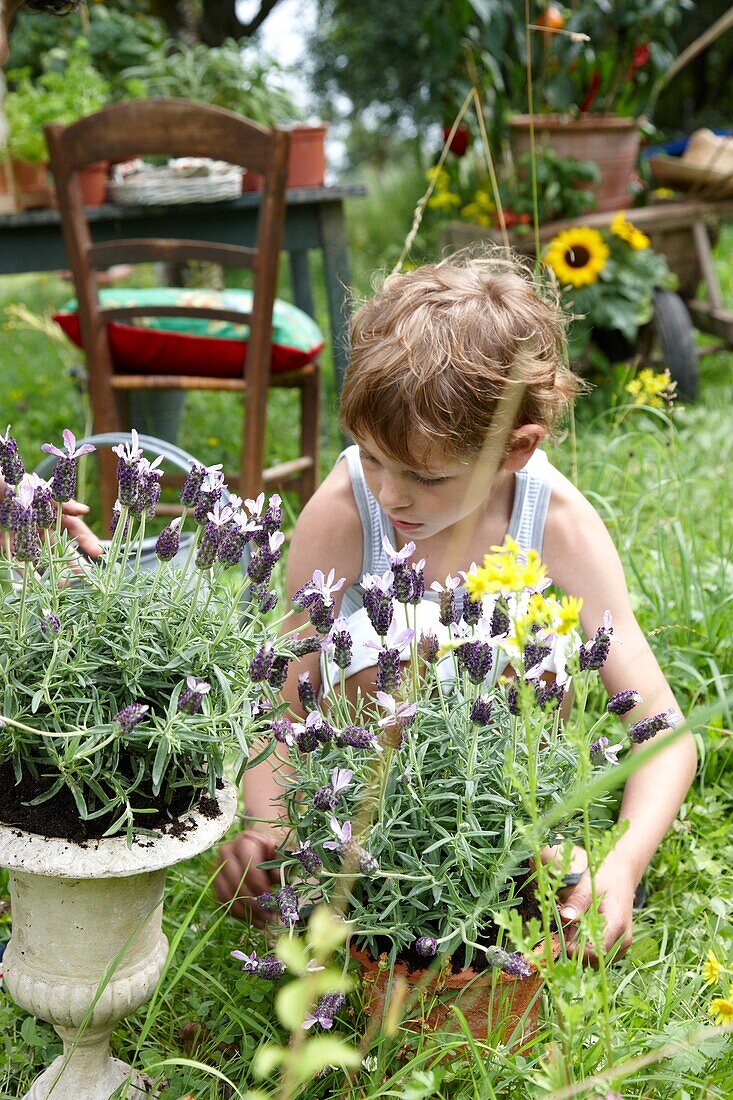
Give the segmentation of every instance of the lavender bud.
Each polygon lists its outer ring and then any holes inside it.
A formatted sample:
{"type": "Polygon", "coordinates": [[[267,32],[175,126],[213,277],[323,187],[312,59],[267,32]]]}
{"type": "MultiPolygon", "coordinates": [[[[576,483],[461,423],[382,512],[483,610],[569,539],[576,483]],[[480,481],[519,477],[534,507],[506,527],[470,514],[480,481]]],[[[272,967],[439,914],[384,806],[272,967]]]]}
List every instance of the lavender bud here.
{"type": "Polygon", "coordinates": [[[483,613],[483,605],[482,600],[472,601],[466,592],[463,599],[462,614],[464,622],[469,626],[475,626],[479,621],[483,613]]]}
{"type": "Polygon", "coordinates": [[[324,635],[329,633],[334,621],[334,606],[332,600],[327,600],[319,593],[317,599],[310,604],[309,609],[309,617],[312,624],[320,634],[324,635]]]}
{"type": "Polygon", "coordinates": [[[58,503],[65,503],[73,498],[76,486],[76,460],[68,458],[57,458],[51,480],[51,494],[58,503]]]}
{"type": "Polygon", "coordinates": [[[130,509],[135,508],[140,485],[140,465],[141,457],[139,454],[128,459],[120,457],[117,464],[118,498],[121,505],[130,509]]]}
{"type": "Polygon", "coordinates": [[[276,896],[271,893],[266,891],[254,898],[259,907],[266,911],[274,911],[277,907],[277,903],[276,896]]]}
{"type": "Polygon", "coordinates": [[[508,634],[510,627],[510,621],[508,613],[508,606],[504,597],[498,597],[493,608],[490,624],[490,637],[502,636],[508,634]]]}
{"type": "Polygon", "coordinates": [[[287,745],[293,744],[295,739],[292,722],[285,715],[283,717],[272,721],[270,728],[275,738],[279,743],[287,745]]]}
{"type": "Polygon", "coordinates": [[[253,582],[264,585],[268,584],[275,566],[280,559],[282,553],[279,549],[274,552],[270,550],[269,546],[264,546],[257,551],[250,559],[247,568],[247,574],[253,582]]]}
{"type": "Polygon", "coordinates": [[[268,590],[266,586],[260,586],[255,598],[257,599],[259,612],[264,615],[271,611],[277,606],[279,599],[277,591],[273,589],[268,590]]]}
{"type": "Polygon", "coordinates": [[[321,598],[321,594],[317,590],[313,588],[312,582],[309,581],[298,589],[292,598],[291,603],[294,610],[299,611],[304,611],[310,609],[311,605],[321,598]]]}
{"type": "Polygon", "coordinates": [[[49,638],[59,634],[61,627],[60,618],[50,610],[44,610],[40,622],[40,629],[45,638],[49,638]]]}
{"type": "MultiPolygon", "coordinates": [[[[121,507],[119,499],[113,507],[113,509],[110,526],[111,533],[114,535],[121,519],[121,507]]],[[[125,540],[129,537],[130,529],[130,518],[128,515],[125,520],[124,530],[123,531],[122,536],[125,540]]]]}
{"type": "Polygon", "coordinates": [[[203,465],[192,463],[179,497],[181,503],[188,508],[193,508],[197,502],[200,489],[207,471],[203,465]]]}
{"type": "Polygon", "coordinates": [[[0,529],[8,531],[15,528],[16,521],[16,511],[18,506],[14,491],[12,487],[8,486],[4,497],[0,502],[0,529]]]}
{"type": "Polygon", "coordinates": [[[491,670],[493,662],[493,655],[489,643],[475,641],[461,646],[457,652],[459,666],[463,667],[471,683],[475,685],[482,684],[491,670]]]}
{"type": "Polygon", "coordinates": [[[180,549],[180,520],[176,519],[164,528],[159,535],[156,541],[155,551],[158,558],[162,561],[170,561],[177,555],[180,549]]]}
{"type": "Polygon", "coordinates": [[[311,842],[306,840],[300,845],[298,849],[294,850],[293,854],[298,860],[306,873],[310,875],[316,874],[322,869],[323,865],[322,861],[312,847],[311,842]]]}
{"type": "Polygon", "coordinates": [[[162,471],[148,467],[141,478],[139,489],[135,502],[130,507],[131,512],[136,515],[140,515],[144,512],[150,518],[155,517],[155,511],[161,492],[160,481],[162,477],[162,471]]]}
{"type": "Polygon", "coordinates": [[[270,499],[267,510],[262,518],[258,522],[260,529],[254,533],[252,537],[254,542],[258,545],[262,546],[267,543],[269,535],[281,529],[283,516],[279,496],[274,495],[270,499]]]}
{"type": "Polygon", "coordinates": [[[642,720],[631,726],[628,731],[631,742],[635,744],[640,744],[646,742],[659,733],[681,723],[682,717],[672,708],[660,713],[642,720]]]}
{"type": "Polygon", "coordinates": [[[393,584],[394,597],[400,602],[404,604],[408,603],[411,598],[413,590],[413,582],[411,570],[404,562],[392,565],[394,577],[393,584]]]}
{"type": "Polygon", "coordinates": [[[412,589],[409,601],[412,604],[418,604],[422,599],[425,593],[425,589],[424,570],[422,565],[418,563],[411,567],[411,583],[412,589]]]}
{"type": "Polygon", "coordinates": [[[4,480],[10,485],[16,485],[21,482],[26,472],[19,454],[16,440],[9,434],[9,430],[4,436],[0,434],[0,466],[4,480]]]}
{"type": "Polygon", "coordinates": [[[42,483],[35,488],[33,500],[33,507],[35,511],[35,521],[38,527],[45,529],[52,527],[54,525],[56,516],[52,501],[52,495],[50,486],[42,483]]]}
{"type": "Polygon", "coordinates": [[[187,687],[179,694],[178,709],[179,711],[190,715],[194,715],[201,711],[204,696],[210,692],[211,685],[204,680],[196,677],[187,677],[187,687]]]}
{"type": "Polygon", "coordinates": [[[268,955],[259,959],[256,971],[257,976],[268,981],[274,981],[280,978],[284,973],[286,968],[284,963],[275,955],[268,955]]]}
{"type": "Polygon", "coordinates": [[[295,736],[297,746],[301,753],[307,754],[315,751],[322,743],[319,736],[319,730],[314,726],[305,725],[297,730],[295,736]]]}
{"type": "Polygon", "coordinates": [[[14,511],[16,520],[14,554],[17,561],[22,562],[27,562],[37,565],[41,556],[41,544],[34,518],[32,508],[24,509],[19,507],[14,511]]]}
{"type": "Polygon", "coordinates": [[[613,631],[612,627],[600,627],[597,631],[595,637],[589,642],[584,644],[579,651],[579,664],[581,671],[597,670],[603,667],[608,656],[613,631]]]}
{"type": "Polygon", "coordinates": [[[319,788],[315,793],[313,799],[313,805],[315,809],[322,811],[328,811],[336,808],[339,801],[339,796],[330,785],[319,788]]]}
{"type": "Polygon", "coordinates": [[[283,921],[291,926],[297,923],[299,919],[299,911],[297,894],[291,886],[285,885],[275,894],[275,899],[283,921]]]}
{"type": "Polygon", "coordinates": [[[318,709],[318,705],[315,690],[310,680],[310,675],[306,672],[298,676],[298,697],[303,710],[307,713],[318,709]]]}
{"type": "Polygon", "coordinates": [[[241,524],[232,519],[223,530],[217,552],[217,558],[226,566],[235,566],[240,563],[246,544],[246,534],[241,524]]]}
{"type": "Polygon", "coordinates": [[[536,643],[530,643],[525,646],[523,655],[524,667],[525,671],[528,671],[540,664],[550,653],[551,647],[549,646],[536,643]]]}
{"type": "Polygon", "coordinates": [[[195,559],[195,566],[199,569],[204,570],[212,567],[216,559],[218,547],[221,536],[221,530],[218,525],[212,522],[207,522],[204,528],[203,534],[197,548],[195,559]]]}
{"type": "Polygon", "coordinates": [[[376,633],[382,637],[386,635],[393,618],[394,608],[392,598],[375,587],[364,590],[363,604],[371,624],[376,633]]]}
{"type": "Polygon", "coordinates": [[[283,655],[276,655],[273,660],[270,672],[267,678],[267,682],[274,691],[280,691],[284,685],[287,679],[289,664],[289,658],[283,655]]]}
{"type": "Polygon", "coordinates": [[[491,698],[485,695],[479,695],[473,704],[470,713],[470,720],[474,723],[480,726],[488,726],[491,719],[493,708],[493,702],[491,698]]]}
{"type": "Polygon", "coordinates": [[[352,637],[349,631],[345,630],[337,630],[332,635],[332,642],[334,646],[334,661],[338,668],[342,670],[346,670],[352,662],[352,637]]]}
{"type": "Polygon", "coordinates": [[[361,874],[365,876],[370,876],[376,874],[379,870],[379,863],[373,855],[362,848],[358,855],[358,869],[361,874]]]}
{"type": "Polygon", "coordinates": [[[417,652],[420,658],[427,664],[433,664],[437,659],[440,647],[438,637],[433,633],[421,634],[417,647],[417,652]]]}
{"type": "Polygon", "coordinates": [[[590,757],[593,762],[600,762],[605,759],[605,751],[611,743],[608,738],[603,736],[589,745],[589,753],[590,757]]]}
{"type": "Polygon", "coordinates": [[[303,1026],[307,1027],[317,1023],[329,1030],[333,1025],[333,1020],[336,1014],[342,1009],[346,1002],[345,995],[338,993],[332,993],[321,996],[312,1014],[306,1018],[303,1026]]]}
{"type": "Polygon", "coordinates": [[[442,625],[448,627],[458,621],[457,611],[456,606],[455,593],[453,589],[448,589],[441,592],[439,596],[439,620],[442,625]]]}
{"type": "Polygon", "coordinates": [[[289,645],[295,659],[299,659],[307,655],[320,651],[322,643],[320,638],[313,636],[303,638],[294,638],[290,640],[289,645]]]}
{"type": "Polygon", "coordinates": [[[249,674],[252,681],[257,682],[267,680],[271,670],[274,658],[273,645],[268,642],[258,649],[249,665],[249,674]]]}
{"type": "Polygon", "coordinates": [[[376,690],[392,694],[400,685],[402,678],[402,674],[399,649],[394,648],[382,649],[378,655],[377,662],[376,690]]]}
{"type": "Polygon", "coordinates": [[[378,744],[377,739],[373,733],[362,727],[349,725],[336,734],[336,744],[342,747],[350,747],[358,749],[374,749],[378,744]]]}
{"type": "Polygon", "coordinates": [[[519,697],[519,694],[516,686],[512,684],[507,688],[507,705],[510,713],[515,716],[520,716],[521,712],[519,697]]]}
{"type": "Polygon", "coordinates": [[[434,957],[437,953],[438,946],[437,941],[434,937],[428,936],[422,936],[415,941],[414,948],[418,955],[427,958],[434,957]]]}
{"type": "Polygon", "coordinates": [[[627,713],[639,704],[642,700],[641,694],[633,690],[624,690],[613,695],[608,699],[607,709],[608,713],[621,716],[627,713]]]}
{"type": "Polygon", "coordinates": [[[565,691],[564,687],[555,680],[547,684],[537,683],[535,687],[538,705],[544,710],[552,710],[561,706],[564,698],[565,691]]]}
{"type": "Polygon", "coordinates": [[[221,485],[217,485],[208,490],[201,490],[198,495],[197,501],[194,510],[194,518],[197,523],[202,526],[207,523],[208,518],[208,514],[214,510],[214,506],[220,499],[222,490],[221,485]]]}
{"type": "Polygon", "coordinates": [[[120,711],[114,716],[113,721],[118,724],[122,733],[126,735],[130,733],[145,717],[150,708],[146,705],[138,703],[132,703],[120,711]]]}
{"type": "Polygon", "coordinates": [[[500,969],[509,976],[521,979],[528,978],[534,972],[531,964],[527,962],[521,954],[507,952],[495,946],[486,949],[486,959],[490,966],[500,969]]]}

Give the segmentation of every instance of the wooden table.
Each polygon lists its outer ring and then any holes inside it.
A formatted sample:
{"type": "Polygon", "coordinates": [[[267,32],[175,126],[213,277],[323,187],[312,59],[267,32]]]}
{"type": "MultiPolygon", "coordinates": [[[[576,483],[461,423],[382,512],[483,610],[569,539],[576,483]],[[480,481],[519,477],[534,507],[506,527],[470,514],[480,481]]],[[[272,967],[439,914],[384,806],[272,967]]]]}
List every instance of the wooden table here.
{"type": "MultiPolygon", "coordinates": [[[[343,206],[344,198],[366,194],[366,189],[361,184],[288,191],[283,248],[289,255],[295,305],[314,317],[314,307],[309,259],[311,249],[322,253],[334,361],[339,392],[348,360],[348,294],[350,275],[343,206]]],[[[253,245],[259,202],[258,193],[247,193],[233,201],[191,205],[131,206],[104,205],[87,209],[94,241],[161,235],[248,245],[253,245]]],[[[22,213],[0,215],[0,275],[63,269],[69,267],[57,210],[35,210],[22,213]]]]}

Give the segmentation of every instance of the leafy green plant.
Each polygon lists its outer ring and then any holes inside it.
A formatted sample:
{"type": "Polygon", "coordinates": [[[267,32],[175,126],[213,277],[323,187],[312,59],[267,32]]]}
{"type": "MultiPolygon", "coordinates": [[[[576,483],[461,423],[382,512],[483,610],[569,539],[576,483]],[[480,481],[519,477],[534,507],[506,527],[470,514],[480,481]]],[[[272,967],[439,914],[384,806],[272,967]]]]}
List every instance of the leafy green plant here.
{"type": "Polygon", "coordinates": [[[75,491],[77,461],[94,447],[77,447],[72,432],[64,431],[64,449],[45,445],[57,459],[51,482],[25,473],[12,435],[0,435],[0,464],[8,487],[0,506],[5,555],[0,561],[5,596],[0,607],[2,705],[0,719],[0,761],[19,787],[17,799],[38,807],[57,797],[85,823],[102,820],[101,831],[111,834],[145,824],[147,813],[185,810],[203,791],[213,796],[228,759],[239,777],[246,766],[252,727],[248,704],[262,693],[262,681],[282,675],[288,658],[275,653],[258,608],[277,599],[266,587],[281,546],[279,499],[250,501],[248,514],[235,497],[230,506],[218,502],[224,487],[220,473],[194,465],[181,495],[197,526],[187,551],[193,574],[171,562],[179,553],[181,519],[168,524],[155,542],[156,568],[143,568],[144,531],[159,498],[161,470],[142,457],[134,431],[129,444],[117,448],[121,496],[112,543],[101,561],[82,562],[62,531],[60,507],[75,491]],[[237,564],[250,541],[254,546],[245,578],[237,585],[223,584],[225,570],[237,564]]]}
{"type": "Polygon", "coordinates": [[[290,94],[277,83],[279,68],[275,62],[267,58],[250,43],[243,44],[229,38],[222,46],[212,48],[199,43],[192,46],[171,43],[166,58],[153,57],[145,64],[131,67],[122,75],[141,82],[149,96],[170,96],[190,99],[229,109],[264,125],[293,121],[297,116],[297,110],[290,94]]]}

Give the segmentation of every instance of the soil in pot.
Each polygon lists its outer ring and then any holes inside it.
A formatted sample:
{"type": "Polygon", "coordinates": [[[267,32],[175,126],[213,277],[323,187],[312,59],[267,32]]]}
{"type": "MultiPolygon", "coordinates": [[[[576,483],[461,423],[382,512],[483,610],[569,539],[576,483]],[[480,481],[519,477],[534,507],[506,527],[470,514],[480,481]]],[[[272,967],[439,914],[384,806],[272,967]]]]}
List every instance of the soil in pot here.
{"type": "MultiPolygon", "coordinates": [[[[35,778],[25,771],[20,784],[16,784],[12,761],[6,761],[0,765],[0,822],[27,832],[79,842],[101,839],[120,811],[105,814],[92,820],[82,820],[70,790],[64,787],[52,798],[37,805],[27,804],[46,792],[51,784],[48,778],[35,778]]],[[[179,789],[167,806],[160,795],[154,797],[149,786],[141,785],[134,795],[135,809],[148,809],[154,812],[141,814],[137,821],[140,828],[164,831],[175,836],[183,836],[189,825],[180,820],[191,808],[191,789],[179,789]]],[[[220,816],[217,803],[204,792],[193,802],[200,813],[212,817],[220,816]]],[[[121,761],[120,770],[125,768],[121,761]]]]}

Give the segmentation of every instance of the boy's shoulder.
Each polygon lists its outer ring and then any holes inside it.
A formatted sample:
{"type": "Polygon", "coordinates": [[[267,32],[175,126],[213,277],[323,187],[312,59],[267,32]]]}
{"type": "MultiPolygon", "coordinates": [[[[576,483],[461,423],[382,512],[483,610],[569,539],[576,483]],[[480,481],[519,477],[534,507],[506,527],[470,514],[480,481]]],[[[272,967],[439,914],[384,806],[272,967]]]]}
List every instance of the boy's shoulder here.
{"type": "Polygon", "coordinates": [[[297,520],[293,533],[288,559],[288,587],[297,588],[308,579],[317,567],[327,573],[331,568],[335,569],[337,577],[346,576],[346,587],[360,579],[363,556],[363,534],[346,461],[341,461],[336,464],[307,503],[297,520]]]}
{"type": "Polygon", "coordinates": [[[552,472],[552,491],[545,528],[543,548],[543,558],[551,575],[562,587],[566,587],[564,580],[572,581],[572,576],[578,573],[587,575],[588,571],[597,572],[606,568],[617,568],[618,555],[612,539],[603,520],[594,506],[570,480],[553,467],[552,472]]]}

